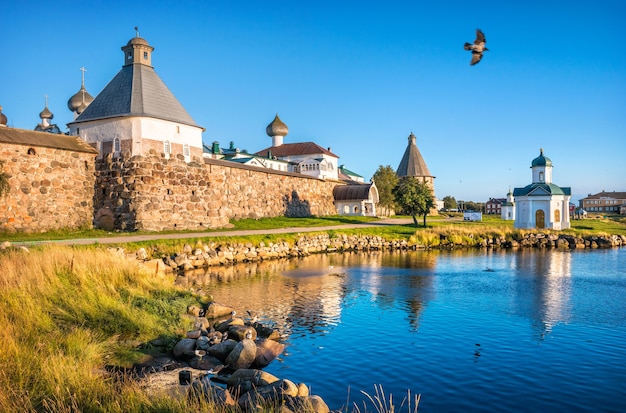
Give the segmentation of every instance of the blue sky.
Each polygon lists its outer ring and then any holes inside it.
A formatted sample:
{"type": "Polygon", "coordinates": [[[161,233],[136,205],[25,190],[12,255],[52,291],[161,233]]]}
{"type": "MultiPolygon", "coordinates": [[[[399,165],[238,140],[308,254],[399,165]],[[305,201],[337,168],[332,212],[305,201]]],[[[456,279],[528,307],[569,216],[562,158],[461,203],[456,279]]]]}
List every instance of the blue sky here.
{"type": "Polygon", "coordinates": [[[107,1],[7,2],[0,13],[0,36],[3,52],[0,61],[0,104],[12,127],[34,129],[48,94],[48,106],[62,131],[73,118],[66,101],[80,89],[81,67],[86,67],[85,83],[88,91],[95,97],[123,66],[122,46],[135,35],[134,26],[155,49],[151,60],[156,71],[198,124],[206,128],[203,139],[255,152],[272,144],[264,129],[277,112],[290,129],[285,142],[313,141],[337,154],[341,164],[369,179],[380,165],[398,166],[411,131],[435,181],[436,196],[484,202],[490,197],[504,197],[509,188],[526,186],[531,180],[530,164],[541,148],[554,163],[553,183],[572,188],[573,200],[604,190],[626,191],[626,2],[619,0],[537,1],[509,2],[485,0],[478,9],[475,2],[447,1],[225,1],[190,2],[107,1]],[[477,66],[469,66],[470,53],[463,50],[464,41],[473,41],[476,27],[483,29],[490,50],[477,66]]]}

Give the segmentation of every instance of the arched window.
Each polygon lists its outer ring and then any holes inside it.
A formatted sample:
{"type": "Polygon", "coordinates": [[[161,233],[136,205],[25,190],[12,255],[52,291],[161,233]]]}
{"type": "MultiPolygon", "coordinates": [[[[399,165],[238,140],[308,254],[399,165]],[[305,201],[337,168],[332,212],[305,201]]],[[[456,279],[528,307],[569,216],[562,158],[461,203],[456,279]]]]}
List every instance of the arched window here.
{"type": "Polygon", "coordinates": [[[115,137],[113,143],[113,150],[115,153],[119,153],[121,149],[120,146],[120,139],[117,137],[115,137]]]}
{"type": "Polygon", "coordinates": [[[349,211],[349,207],[348,205],[344,205],[343,210],[344,214],[349,214],[350,210],[349,211]]]}
{"type": "Polygon", "coordinates": [[[554,222],[557,223],[561,221],[560,212],[559,208],[554,211],[554,222]]]}
{"type": "Polygon", "coordinates": [[[542,182],[544,181],[544,173],[545,172],[541,171],[539,173],[539,181],[542,182]]]}

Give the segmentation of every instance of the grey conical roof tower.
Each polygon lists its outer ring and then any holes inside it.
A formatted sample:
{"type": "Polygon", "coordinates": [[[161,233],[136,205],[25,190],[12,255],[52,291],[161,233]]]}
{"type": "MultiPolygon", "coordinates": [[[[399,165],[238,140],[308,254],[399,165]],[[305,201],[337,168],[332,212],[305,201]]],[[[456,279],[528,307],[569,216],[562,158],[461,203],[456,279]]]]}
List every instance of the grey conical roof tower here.
{"type": "Polygon", "coordinates": [[[401,161],[397,169],[396,174],[400,177],[410,176],[421,177],[427,177],[434,178],[431,174],[416,144],[416,137],[412,132],[408,138],[408,144],[401,161]]]}
{"type": "Polygon", "coordinates": [[[138,34],[121,48],[124,53],[124,65],[118,73],[76,119],[73,123],[79,123],[89,121],[119,117],[150,117],[193,126],[198,126],[192,118],[160,78],[151,65],[151,54],[154,48],[138,34]]]}

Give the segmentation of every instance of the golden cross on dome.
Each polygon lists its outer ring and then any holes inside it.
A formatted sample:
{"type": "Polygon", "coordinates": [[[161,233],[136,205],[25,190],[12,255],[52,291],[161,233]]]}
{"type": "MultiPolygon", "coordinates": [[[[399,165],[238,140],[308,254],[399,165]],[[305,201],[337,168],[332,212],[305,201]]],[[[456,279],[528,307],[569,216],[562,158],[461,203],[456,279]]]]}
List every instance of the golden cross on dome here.
{"type": "Polygon", "coordinates": [[[80,69],[82,73],[82,84],[84,87],[84,78],[86,70],[84,67],[81,67],[80,69]]]}

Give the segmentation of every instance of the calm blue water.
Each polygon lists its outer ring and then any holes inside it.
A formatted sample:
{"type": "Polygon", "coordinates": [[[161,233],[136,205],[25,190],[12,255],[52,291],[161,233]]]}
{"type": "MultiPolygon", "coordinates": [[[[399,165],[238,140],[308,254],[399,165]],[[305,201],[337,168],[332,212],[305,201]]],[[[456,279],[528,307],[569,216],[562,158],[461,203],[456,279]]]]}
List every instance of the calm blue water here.
{"type": "Polygon", "coordinates": [[[626,248],[589,251],[515,251],[357,253],[314,256],[303,259],[217,269],[195,276],[186,276],[184,282],[208,290],[216,300],[242,310],[251,309],[275,323],[285,335],[286,352],[265,369],[274,375],[309,385],[313,394],[319,394],[333,410],[358,405],[363,411],[364,391],[373,396],[375,385],[380,385],[388,400],[391,394],[397,409],[410,390],[411,398],[420,393],[419,412],[540,412],[626,412],[626,248]]]}

